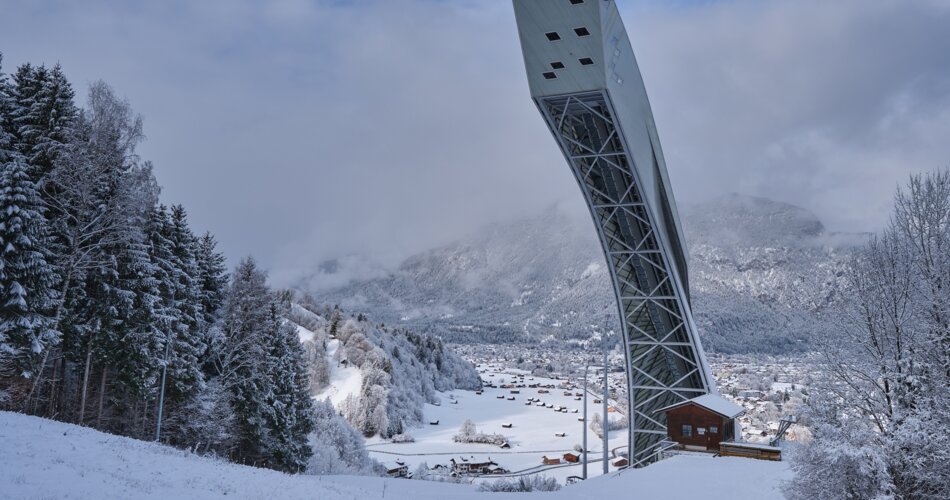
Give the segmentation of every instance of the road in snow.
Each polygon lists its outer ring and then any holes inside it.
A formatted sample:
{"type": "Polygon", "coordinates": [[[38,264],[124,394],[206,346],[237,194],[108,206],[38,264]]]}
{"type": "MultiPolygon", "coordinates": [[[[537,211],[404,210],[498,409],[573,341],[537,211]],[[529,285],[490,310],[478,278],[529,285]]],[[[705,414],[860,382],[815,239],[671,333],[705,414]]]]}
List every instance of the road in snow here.
{"type": "MultiPolygon", "coordinates": [[[[197,456],[172,448],[102,433],[90,429],[8,412],[0,412],[0,498],[5,499],[245,499],[296,499],[347,500],[404,499],[421,500],[524,499],[526,494],[478,493],[473,486],[407,480],[343,476],[293,476],[197,456]]],[[[677,456],[642,469],[628,471],[566,487],[558,492],[531,494],[531,498],[546,498],[561,500],[620,498],[686,500],[700,498],[746,500],[781,498],[777,488],[780,481],[791,476],[786,463],[700,456],[677,456]]]]}

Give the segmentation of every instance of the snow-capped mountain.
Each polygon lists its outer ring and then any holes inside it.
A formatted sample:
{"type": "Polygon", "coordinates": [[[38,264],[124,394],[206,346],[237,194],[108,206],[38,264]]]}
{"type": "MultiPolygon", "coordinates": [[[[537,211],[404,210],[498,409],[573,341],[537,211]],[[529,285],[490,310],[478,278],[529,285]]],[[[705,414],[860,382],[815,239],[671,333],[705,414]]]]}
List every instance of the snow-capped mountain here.
{"type": "MultiPolygon", "coordinates": [[[[461,241],[415,255],[387,274],[316,291],[319,300],[366,312],[389,323],[408,326],[418,331],[436,333],[453,342],[546,341],[557,339],[586,339],[605,325],[615,329],[615,309],[607,272],[591,221],[552,208],[542,215],[509,223],[488,226],[461,241]]],[[[806,349],[809,336],[830,328],[824,317],[842,293],[842,276],[851,252],[866,239],[866,235],[829,233],[815,216],[799,207],[770,200],[730,194],[705,204],[681,207],[690,255],[690,282],[693,310],[707,349],[722,352],[758,352],[781,353],[806,349]]],[[[336,266],[323,263],[319,272],[329,281],[336,266]]]]}

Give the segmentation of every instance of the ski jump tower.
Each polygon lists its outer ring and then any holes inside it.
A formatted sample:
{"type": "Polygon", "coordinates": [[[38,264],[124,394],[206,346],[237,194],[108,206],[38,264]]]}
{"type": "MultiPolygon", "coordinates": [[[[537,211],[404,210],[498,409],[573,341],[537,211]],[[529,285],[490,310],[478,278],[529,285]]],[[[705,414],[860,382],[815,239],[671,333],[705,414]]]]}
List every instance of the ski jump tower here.
{"type": "Polygon", "coordinates": [[[591,212],[611,276],[624,337],[628,392],[629,463],[636,468],[653,462],[667,434],[665,416],[656,412],[659,408],[716,391],[690,311],[686,246],[645,87],[628,37],[614,0],[513,0],[531,95],[575,176],[591,212]]]}

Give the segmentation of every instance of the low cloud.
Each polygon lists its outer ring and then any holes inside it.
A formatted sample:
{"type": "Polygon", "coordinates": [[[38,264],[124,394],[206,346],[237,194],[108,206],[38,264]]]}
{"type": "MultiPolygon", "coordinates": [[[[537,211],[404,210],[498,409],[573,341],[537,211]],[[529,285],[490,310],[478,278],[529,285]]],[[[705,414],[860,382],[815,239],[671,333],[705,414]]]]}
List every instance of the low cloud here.
{"type": "MultiPolygon", "coordinates": [[[[494,0],[280,1],[175,1],[135,5],[117,1],[57,2],[50,0],[6,3],[0,23],[6,67],[25,61],[61,63],[77,87],[103,77],[145,115],[148,140],[141,153],[154,161],[167,201],[185,203],[197,228],[215,231],[232,260],[253,252],[284,283],[325,259],[361,254],[389,268],[411,253],[455,239],[486,223],[538,212],[558,201],[569,211],[585,211],[570,173],[529,98],[511,4],[494,0]]],[[[717,2],[629,2],[620,4],[649,90],[678,202],[691,204],[733,190],[791,202],[815,211],[831,230],[876,230],[886,217],[894,187],[912,172],[950,166],[950,7],[944,2],[922,0],[770,1],[733,0],[717,2]]]]}

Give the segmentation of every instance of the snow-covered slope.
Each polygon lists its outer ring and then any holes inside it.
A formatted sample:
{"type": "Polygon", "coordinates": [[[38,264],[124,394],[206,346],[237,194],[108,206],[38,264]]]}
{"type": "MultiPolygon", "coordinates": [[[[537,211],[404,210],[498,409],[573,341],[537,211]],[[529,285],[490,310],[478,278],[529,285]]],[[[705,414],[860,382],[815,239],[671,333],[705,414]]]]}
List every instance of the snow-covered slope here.
{"type": "MultiPolygon", "coordinates": [[[[316,292],[321,299],[365,311],[386,322],[445,336],[446,340],[459,342],[524,341],[589,337],[592,326],[615,321],[609,279],[591,222],[553,209],[543,215],[510,223],[492,225],[459,242],[412,256],[386,276],[363,279],[316,292]]],[[[723,352],[792,352],[807,349],[807,339],[829,327],[823,317],[842,293],[842,273],[853,247],[864,242],[865,235],[829,233],[815,216],[802,208],[761,198],[731,195],[703,204],[681,208],[690,252],[690,281],[693,309],[707,348],[723,352]]],[[[317,274],[302,281],[312,288],[340,281],[331,273],[340,266],[323,264],[317,274]]]]}
{"type": "Polygon", "coordinates": [[[481,384],[473,365],[459,356],[437,339],[402,329],[396,329],[372,323],[362,314],[347,319],[342,311],[333,309],[322,311],[307,298],[307,304],[295,303],[287,320],[294,323],[303,342],[309,363],[311,394],[319,400],[329,399],[354,427],[369,436],[378,433],[388,436],[398,434],[422,423],[422,408],[424,403],[437,401],[437,392],[458,389],[478,389],[481,384]]]}
{"type": "MultiPolygon", "coordinates": [[[[371,500],[388,498],[421,500],[454,499],[524,499],[526,494],[478,493],[473,486],[398,479],[343,476],[295,476],[199,457],[177,449],[102,433],[82,427],[0,411],[0,498],[7,499],[211,499],[261,499],[265,498],[338,500],[343,499],[371,500]]],[[[662,498],[670,500],[704,498],[745,500],[779,498],[778,484],[790,474],[786,464],[743,459],[679,456],[648,467],[565,487],[556,493],[532,493],[531,497],[558,499],[619,498],[635,492],[638,498],[662,498]]]]}
{"type": "Polygon", "coordinates": [[[333,360],[340,346],[340,341],[337,339],[332,339],[327,344],[326,354],[330,367],[330,374],[328,384],[321,390],[314,395],[315,399],[322,400],[329,398],[334,405],[338,407],[347,397],[351,395],[359,397],[362,381],[362,376],[358,367],[352,366],[343,366],[338,363],[334,363],[333,360]]]}

